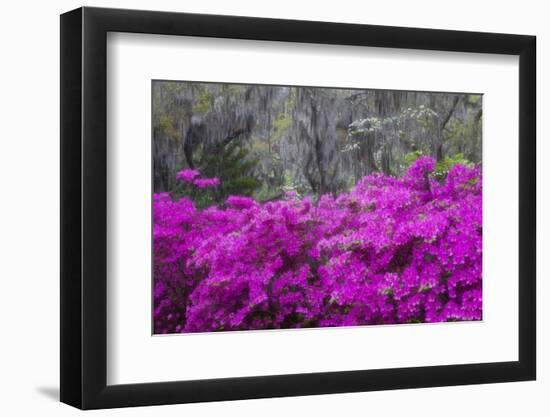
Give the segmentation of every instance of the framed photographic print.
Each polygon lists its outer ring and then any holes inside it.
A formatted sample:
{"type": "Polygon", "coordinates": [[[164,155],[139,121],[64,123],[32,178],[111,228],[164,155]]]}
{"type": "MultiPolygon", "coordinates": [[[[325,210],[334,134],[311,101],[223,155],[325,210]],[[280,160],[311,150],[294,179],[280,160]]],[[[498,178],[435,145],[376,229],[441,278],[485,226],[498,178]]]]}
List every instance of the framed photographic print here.
{"type": "Polygon", "coordinates": [[[533,380],[536,374],[535,255],[535,38],[530,36],[129,10],[82,8],[61,15],[61,401],[85,409],[533,380]]]}

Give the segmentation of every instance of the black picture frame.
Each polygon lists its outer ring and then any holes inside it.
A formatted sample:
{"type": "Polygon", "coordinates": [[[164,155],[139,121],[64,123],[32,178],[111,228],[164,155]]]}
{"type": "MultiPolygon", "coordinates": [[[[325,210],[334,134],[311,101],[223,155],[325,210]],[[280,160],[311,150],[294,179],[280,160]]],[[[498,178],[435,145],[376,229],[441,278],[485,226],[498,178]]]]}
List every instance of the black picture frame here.
{"type": "Polygon", "coordinates": [[[336,393],[534,380],[536,376],[536,121],[536,38],[531,36],[287,20],[162,12],[92,8],[84,7],[61,15],[61,318],[61,401],[82,409],[90,409],[336,393]],[[108,32],[120,32],[328,44],[514,55],[519,56],[519,315],[519,361],[505,362],[266,376],[119,385],[107,386],[107,284],[107,180],[106,41],[108,32]]]}

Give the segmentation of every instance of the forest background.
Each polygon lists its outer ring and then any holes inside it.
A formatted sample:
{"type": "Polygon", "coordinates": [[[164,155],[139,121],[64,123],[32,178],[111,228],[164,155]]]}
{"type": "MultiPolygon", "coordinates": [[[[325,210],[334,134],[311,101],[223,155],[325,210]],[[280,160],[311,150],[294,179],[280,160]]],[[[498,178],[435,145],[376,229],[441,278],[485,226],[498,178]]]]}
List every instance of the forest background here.
{"type": "Polygon", "coordinates": [[[441,177],[456,163],[475,165],[482,160],[482,95],[476,94],[278,86],[169,81],[154,80],[152,84],[153,126],[154,192],[170,192],[176,196],[188,193],[189,189],[176,179],[176,173],[185,168],[198,170],[205,177],[218,177],[221,181],[220,186],[207,191],[194,190],[192,196],[199,208],[222,203],[231,194],[251,196],[258,201],[264,202],[279,199],[288,191],[316,197],[328,193],[336,194],[350,190],[359,179],[375,172],[398,176],[420,156],[429,154],[437,160],[435,175],[441,177]]]}

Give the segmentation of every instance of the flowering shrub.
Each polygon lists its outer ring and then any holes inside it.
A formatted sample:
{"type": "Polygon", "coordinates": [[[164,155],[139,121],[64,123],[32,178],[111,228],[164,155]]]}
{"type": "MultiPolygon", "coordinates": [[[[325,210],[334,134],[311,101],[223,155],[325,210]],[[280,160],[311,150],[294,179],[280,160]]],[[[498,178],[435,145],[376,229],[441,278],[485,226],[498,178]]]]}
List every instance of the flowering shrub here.
{"type": "MultiPolygon", "coordinates": [[[[427,322],[480,320],[482,316],[482,194],[481,168],[458,164],[451,168],[445,179],[438,181],[432,175],[436,161],[428,157],[420,157],[400,179],[379,174],[364,177],[350,192],[334,197],[325,194],[315,203],[309,198],[302,199],[289,195],[283,200],[261,204],[248,197],[230,196],[223,205],[199,210],[186,196],[174,201],[167,193],[154,194],[154,333],[193,332],[427,322]]],[[[200,174],[179,172],[178,177],[196,185],[200,174]]]]}
{"type": "Polygon", "coordinates": [[[192,169],[185,169],[180,171],[176,174],[176,178],[185,182],[192,183],[193,183],[196,178],[200,177],[200,173],[198,170],[192,169]]]}
{"type": "Polygon", "coordinates": [[[192,184],[199,188],[205,188],[218,186],[220,183],[219,178],[216,177],[212,178],[201,178],[199,171],[194,169],[185,169],[177,172],[176,178],[188,183],[192,184]]]}
{"type": "Polygon", "coordinates": [[[193,184],[199,188],[203,188],[214,187],[220,184],[220,182],[218,178],[200,178],[195,180],[194,180],[193,184]]]}

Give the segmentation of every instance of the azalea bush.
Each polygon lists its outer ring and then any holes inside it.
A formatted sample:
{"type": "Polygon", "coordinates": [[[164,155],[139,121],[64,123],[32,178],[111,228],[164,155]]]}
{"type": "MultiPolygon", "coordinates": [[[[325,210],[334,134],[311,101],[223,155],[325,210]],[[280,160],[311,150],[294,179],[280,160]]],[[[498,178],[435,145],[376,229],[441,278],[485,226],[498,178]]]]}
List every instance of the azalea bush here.
{"type": "MultiPolygon", "coordinates": [[[[284,199],[261,204],[246,196],[230,196],[221,204],[199,209],[189,197],[174,198],[166,193],[154,194],[154,333],[197,332],[238,330],[481,320],[482,316],[482,180],[480,166],[454,165],[443,178],[434,175],[435,161],[429,157],[419,157],[401,178],[379,174],[363,177],[351,191],[336,196],[324,195],[316,201],[289,193],[284,199]]],[[[185,170],[178,173],[178,178],[189,185],[212,191],[220,184],[219,178],[203,178],[198,171],[185,170]]]]}

